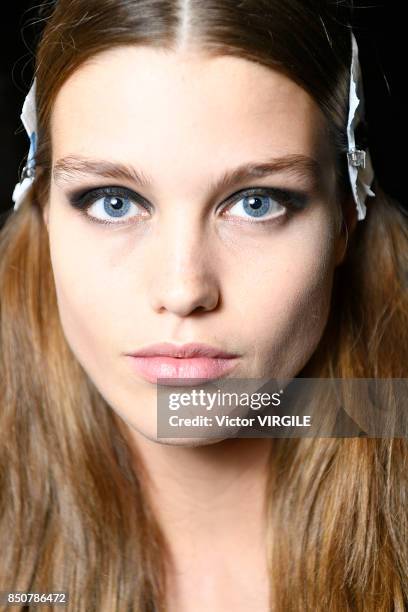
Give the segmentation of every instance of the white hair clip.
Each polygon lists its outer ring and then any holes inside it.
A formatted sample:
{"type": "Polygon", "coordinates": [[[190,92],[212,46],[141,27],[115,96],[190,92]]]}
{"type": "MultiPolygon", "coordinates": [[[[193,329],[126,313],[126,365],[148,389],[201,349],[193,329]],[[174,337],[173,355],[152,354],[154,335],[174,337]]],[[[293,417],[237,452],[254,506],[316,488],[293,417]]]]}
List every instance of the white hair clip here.
{"type": "Polygon", "coordinates": [[[30,147],[26,165],[24,166],[20,182],[16,184],[13,193],[12,198],[15,203],[14,210],[18,209],[31,186],[34,180],[35,172],[35,157],[37,146],[37,130],[36,97],[36,80],[35,78],[33,84],[25,100],[22,111],[21,118],[26,131],[30,139],[30,147]]]}
{"type": "Polygon", "coordinates": [[[349,114],[347,127],[348,145],[348,153],[347,151],[349,176],[357,211],[358,220],[364,219],[366,215],[366,207],[365,202],[367,196],[375,196],[375,193],[370,188],[374,178],[374,173],[369,150],[356,149],[355,136],[355,130],[360,122],[364,120],[364,98],[361,68],[358,57],[358,48],[356,38],[351,30],[352,48],[352,57],[350,73],[349,114]]]}

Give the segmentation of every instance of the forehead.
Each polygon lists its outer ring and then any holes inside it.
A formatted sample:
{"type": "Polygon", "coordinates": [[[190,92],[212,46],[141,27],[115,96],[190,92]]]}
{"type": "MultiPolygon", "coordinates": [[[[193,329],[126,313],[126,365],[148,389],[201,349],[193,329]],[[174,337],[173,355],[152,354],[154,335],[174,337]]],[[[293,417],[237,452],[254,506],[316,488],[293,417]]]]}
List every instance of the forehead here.
{"type": "Polygon", "coordinates": [[[82,66],[64,83],[55,101],[51,122],[54,158],[75,153],[109,159],[144,162],[142,167],[153,170],[159,168],[163,178],[168,170],[174,176],[178,168],[195,173],[218,166],[225,161],[237,163],[272,154],[305,154],[316,158],[326,155],[325,121],[322,112],[308,93],[282,73],[248,60],[229,56],[210,57],[198,52],[171,52],[138,46],[126,46],[98,54],[82,66]]]}

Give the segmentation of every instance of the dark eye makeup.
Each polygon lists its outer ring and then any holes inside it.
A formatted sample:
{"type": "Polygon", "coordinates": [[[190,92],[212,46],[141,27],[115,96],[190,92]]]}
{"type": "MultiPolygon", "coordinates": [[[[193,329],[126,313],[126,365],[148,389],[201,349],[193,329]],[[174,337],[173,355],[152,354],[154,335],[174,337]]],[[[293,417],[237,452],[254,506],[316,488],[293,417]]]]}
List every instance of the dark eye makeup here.
{"type": "MultiPolygon", "coordinates": [[[[229,196],[217,208],[229,208],[242,198],[249,198],[257,202],[256,207],[260,207],[259,202],[261,198],[270,197],[285,209],[285,213],[266,219],[259,216],[255,222],[249,215],[247,218],[237,217],[243,223],[272,223],[279,218],[290,216],[307,207],[311,197],[306,191],[289,189],[277,187],[252,187],[250,188],[242,189],[229,196]]],[[[89,207],[101,198],[116,199],[120,201],[133,202],[149,213],[153,210],[153,206],[139,194],[128,188],[120,186],[103,186],[105,187],[90,188],[67,192],[67,198],[71,206],[77,210],[92,222],[107,225],[130,225],[133,220],[119,221],[103,220],[88,214],[89,207]]],[[[136,218],[142,216],[136,214],[136,218]]]]}

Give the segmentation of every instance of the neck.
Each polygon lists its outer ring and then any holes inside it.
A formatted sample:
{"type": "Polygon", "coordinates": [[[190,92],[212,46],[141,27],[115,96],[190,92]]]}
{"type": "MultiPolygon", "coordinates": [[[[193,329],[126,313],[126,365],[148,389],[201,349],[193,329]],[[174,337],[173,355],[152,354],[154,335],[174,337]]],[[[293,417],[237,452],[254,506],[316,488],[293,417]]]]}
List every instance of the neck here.
{"type": "Polygon", "coordinates": [[[196,447],[187,447],[163,444],[149,440],[136,432],[132,432],[140,456],[146,470],[150,499],[177,567],[191,567],[192,563],[211,558],[218,549],[237,553],[239,548],[246,556],[248,549],[253,550],[264,541],[265,520],[264,509],[268,461],[272,439],[262,438],[235,438],[196,447]]]}

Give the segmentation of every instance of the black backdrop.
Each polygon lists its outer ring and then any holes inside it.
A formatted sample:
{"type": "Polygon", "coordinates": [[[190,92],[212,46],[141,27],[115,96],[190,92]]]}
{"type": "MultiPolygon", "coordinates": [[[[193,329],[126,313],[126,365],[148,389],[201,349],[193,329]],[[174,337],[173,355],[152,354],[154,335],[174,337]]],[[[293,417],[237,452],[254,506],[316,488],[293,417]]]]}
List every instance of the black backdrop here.
{"type": "MultiPolygon", "coordinates": [[[[365,89],[367,118],[370,135],[370,150],[376,174],[385,190],[396,198],[408,209],[405,186],[406,160],[405,115],[403,111],[403,89],[408,72],[406,68],[406,41],[404,10],[404,3],[385,1],[381,3],[376,0],[355,1],[352,18],[353,27],[359,47],[365,89]]],[[[38,2],[19,0],[7,3],[7,11],[2,20],[0,42],[0,213],[13,207],[11,195],[28,150],[28,140],[20,120],[21,109],[32,79],[33,71],[33,50],[42,25],[38,23],[36,7],[38,2]]]]}

